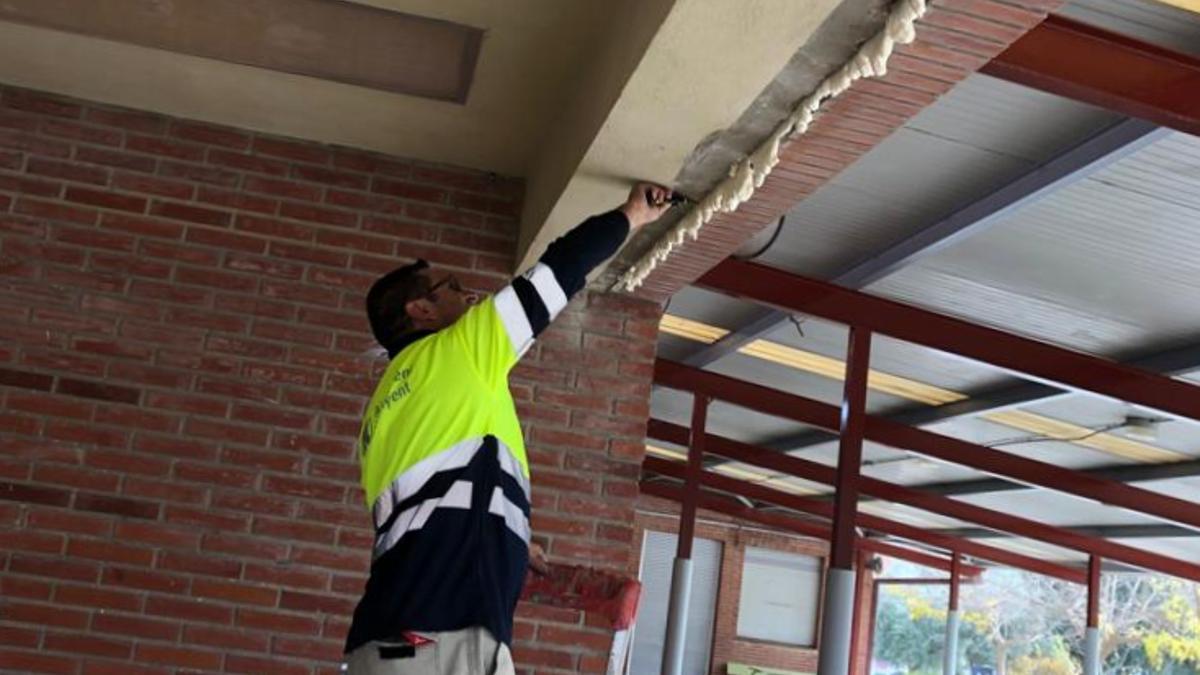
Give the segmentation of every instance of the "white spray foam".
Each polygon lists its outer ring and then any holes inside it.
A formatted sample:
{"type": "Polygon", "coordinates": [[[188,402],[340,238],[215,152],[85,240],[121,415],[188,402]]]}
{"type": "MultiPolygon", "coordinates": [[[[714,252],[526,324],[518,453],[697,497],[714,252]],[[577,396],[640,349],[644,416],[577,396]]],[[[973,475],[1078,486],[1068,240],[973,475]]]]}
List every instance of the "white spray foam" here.
{"type": "Polygon", "coordinates": [[[852,58],[818,85],[753,153],[730,168],[729,176],[702,199],[636,263],[618,280],[616,287],[630,292],[639,287],[656,267],[689,237],[694,240],[698,238],[701,228],[717,214],[734,212],[740,205],[750,199],[779,161],[779,153],[782,146],[806,132],[823,102],[848,90],[854,82],[862,78],[884,76],[896,44],[909,44],[915,39],[915,23],[926,11],[926,0],[899,0],[893,7],[882,30],[865,43],[852,58]]]}

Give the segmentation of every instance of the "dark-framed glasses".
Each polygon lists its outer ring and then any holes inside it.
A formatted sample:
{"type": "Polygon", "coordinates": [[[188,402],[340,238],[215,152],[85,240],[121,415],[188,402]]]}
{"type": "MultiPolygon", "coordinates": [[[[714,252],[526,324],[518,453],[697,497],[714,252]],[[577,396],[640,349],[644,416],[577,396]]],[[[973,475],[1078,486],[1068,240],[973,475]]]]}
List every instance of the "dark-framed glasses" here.
{"type": "Polygon", "coordinates": [[[440,281],[432,285],[429,289],[428,293],[431,295],[436,291],[443,286],[445,286],[456,292],[461,293],[465,291],[460,281],[455,275],[451,274],[440,281]]]}

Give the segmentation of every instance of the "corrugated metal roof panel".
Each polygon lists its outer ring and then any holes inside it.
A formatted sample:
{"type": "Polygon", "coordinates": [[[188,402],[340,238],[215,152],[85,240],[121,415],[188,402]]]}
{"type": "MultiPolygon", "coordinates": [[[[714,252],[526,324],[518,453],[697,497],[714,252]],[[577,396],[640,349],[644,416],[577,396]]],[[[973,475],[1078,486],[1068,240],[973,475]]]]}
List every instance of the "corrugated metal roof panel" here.
{"type": "MultiPolygon", "coordinates": [[[[1084,395],[1073,395],[1024,407],[1024,409],[1089,428],[1095,428],[1120,423],[1129,415],[1157,418],[1164,417],[1155,411],[1100,397],[1084,395]]],[[[1147,442],[1153,446],[1192,456],[1200,456],[1200,422],[1175,418],[1168,418],[1155,426],[1155,438],[1147,442]]],[[[1138,440],[1126,429],[1118,428],[1108,433],[1138,440]]]]}
{"type": "Polygon", "coordinates": [[[1022,518],[1030,519],[1061,527],[1101,525],[1140,525],[1159,524],[1160,521],[1122,509],[1105,506],[1092,501],[1048,490],[1032,490],[1019,493],[1020,499],[1013,499],[1013,493],[1001,493],[963,496],[955,499],[1022,518]]]}
{"type": "Polygon", "coordinates": [[[1038,165],[1118,121],[1118,117],[1110,112],[982,75],[972,75],[788,213],[785,228],[774,245],[760,261],[811,276],[830,277],[914,231],[931,224],[1022,175],[1038,165]]]}
{"type": "Polygon", "coordinates": [[[760,306],[725,295],[689,286],[682,289],[672,297],[665,312],[727,329],[735,328],[751,320],[764,310],[760,306]]]}
{"type": "Polygon", "coordinates": [[[1084,180],[1067,187],[1022,210],[992,228],[913,265],[871,287],[874,292],[1071,347],[1104,354],[1116,354],[1149,344],[1181,342],[1200,333],[1200,203],[1200,140],[1175,133],[1084,180]]]}
{"type": "MultiPolygon", "coordinates": [[[[1009,376],[994,367],[948,355],[929,348],[895,339],[884,335],[873,335],[871,349],[871,368],[877,371],[911,379],[960,393],[987,386],[1009,376]]],[[[844,361],[847,347],[848,331],[846,326],[811,317],[800,317],[800,328],[789,322],[764,337],[768,340],[817,353],[844,361]]]]}
{"type": "MultiPolygon", "coordinates": [[[[979,543],[1044,560],[1075,564],[1082,564],[1087,562],[1089,555],[1085,553],[1049,544],[1036,540],[1018,537],[1004,537],[1002,538],[994,538],[978,539],[979,543]]],[[[963,587],[963,593],[970,592],[970,585],[963,587]]]]}
{"type": "Polygon", "coordinates": [[[1064,149],[1079,143],[1098,131],[1117,122],[1118,116],[1108,111],[1085,105],[1070,99],[1031,89],[989,76],[977,74],[964,79],[948,94],[907,123],[905,128],[930,136],[981,149],[996,155],[1024,160],[1029,163],[1040,164],[1052,158],[1064,149]]]}
{"type": "MultiPolygon", "coordinates": [[[[721,402],[716,400],[709,407],[707,429],[711,433],[744,442],[754,442],[765,433],[782,433],[795,428],[795,423],[783,420],[721,402]]],[[[690,428],[693,398],[689,393],[659,387],[652,392],[651,401],[652,415],[657,418],[690,428]]]]}
{"type": "Polygon", "coordinates": [[[1187,561],[1194,561],[1200,558],[1200,537],[1196,538],[1186,537],[1188,538],[1146,538],[1115,540],[1121,543],[1141,549],[1187,561]]]}

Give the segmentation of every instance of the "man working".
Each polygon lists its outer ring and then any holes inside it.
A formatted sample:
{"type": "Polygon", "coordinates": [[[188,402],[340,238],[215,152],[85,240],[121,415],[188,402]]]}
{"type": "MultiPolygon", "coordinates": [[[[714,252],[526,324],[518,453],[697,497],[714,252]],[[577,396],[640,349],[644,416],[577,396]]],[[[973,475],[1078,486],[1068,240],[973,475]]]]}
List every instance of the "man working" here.
{"type": "Polygon", "coordinates": [[[484,301],[463,289],[453,274],[433,270],[421,260],[379,278],[367,295],[367,313],[374,336],[392,359],[366,409],[359,444],[362,481],[376,530],[373,560],[365,592],[354,614],[346,645],[351,675],[402,674],[485,675],[514,672],[510,651],[513,617],[529,561],[529,471],[523,440],[507,381],[509,371],[537,337],[585,284],[588,273],[618,250],[630,231],[660,217],[669,207],[670,191],[639,183],[621,208],[589,219],[550,245],[533,269],[484,301]]]}

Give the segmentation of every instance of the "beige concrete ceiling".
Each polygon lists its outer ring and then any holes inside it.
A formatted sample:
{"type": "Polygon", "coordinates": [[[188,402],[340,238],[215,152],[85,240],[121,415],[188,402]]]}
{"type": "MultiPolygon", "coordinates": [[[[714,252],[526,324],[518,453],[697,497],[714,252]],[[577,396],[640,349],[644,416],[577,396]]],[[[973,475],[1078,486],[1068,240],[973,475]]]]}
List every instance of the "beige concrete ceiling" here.
{"type": "MultiPolygon", "coordinates": [[[[491,171],[527,179],[519,258],[529,262],[553,238],[588,214],[619,204],[633,179],[642,178],[670,184],[698,143],[734,123],[841,0],[374,0],[352,0],[361,5],[460,24],[483,31],[482,43],[466,103],[420,97],[232,62],[78,34],[45,27],[0,21],[0,82],[239,127],[491,171]]],[[[307,7],[326,2],[336,9],[341,0],[302,0],[307,7]]],[[[102,0],[116,8],[135,0],[102,0]]]]}
{"type": "Polygon", "coordinates": [[[486,32],[466,105],[386,92],[380,90],[25,25],[0,22],[0,81],[101,101],[229,125],[521,176],[562,101],[562,94],[604,36],[609,2],[565,2],[546,0],[359,0],[359,4],[464,24],[486,32]]]}

